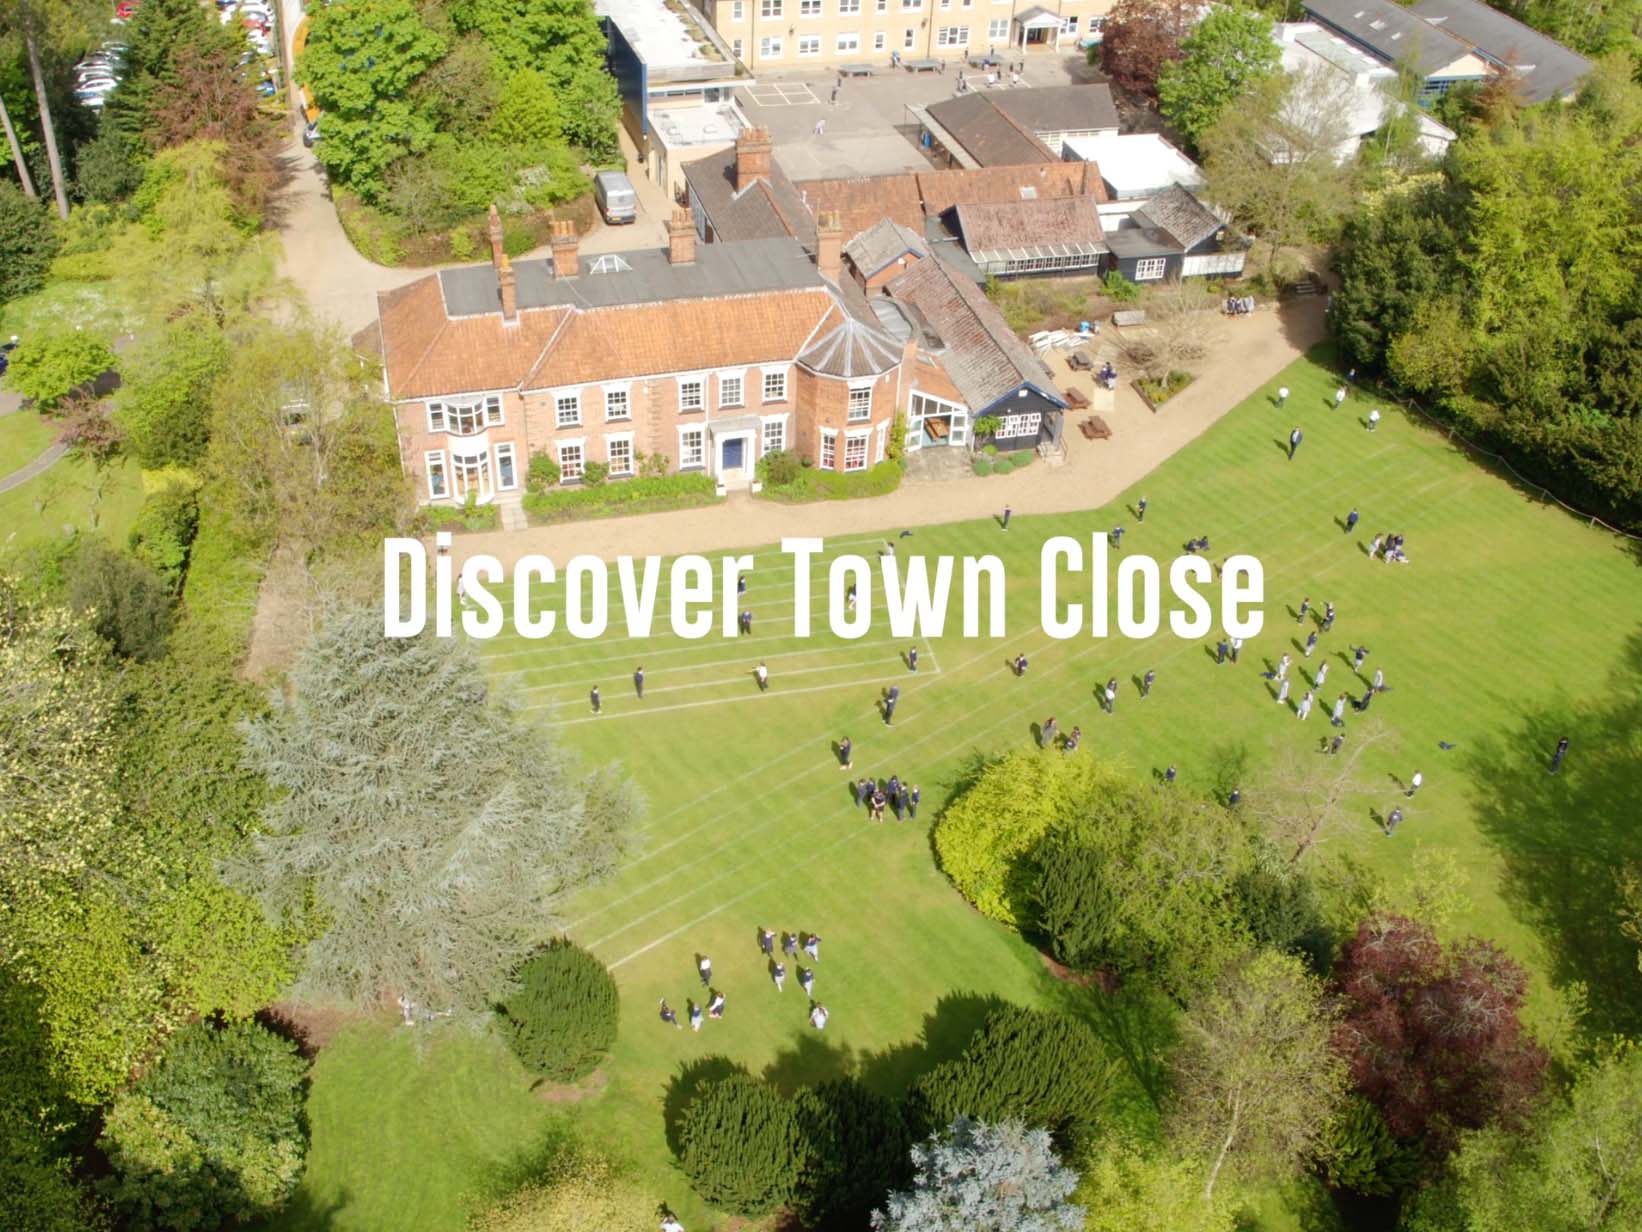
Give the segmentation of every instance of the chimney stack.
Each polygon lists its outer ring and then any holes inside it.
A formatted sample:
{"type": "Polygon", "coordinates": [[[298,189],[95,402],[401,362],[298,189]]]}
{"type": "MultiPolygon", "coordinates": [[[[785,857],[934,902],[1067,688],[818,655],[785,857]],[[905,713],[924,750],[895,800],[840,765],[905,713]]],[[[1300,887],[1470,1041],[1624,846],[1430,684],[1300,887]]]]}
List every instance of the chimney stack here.
{"type": "Polygon", "coordinates": [[[696,233],[691,210],[685,206],[675,206],[668,227],[668,252],[670,264],[677,265],[694,263],[695,258],[696,233]]]}
{"type": "Polygon", "coordinates": [[[817,265],[820,275],[836,283],[840,281],[843,273],[843,227],[838,210],[823,210],[817,218],[817,265]]]}
{"type": "Polygon", "coordinates": [[[514,322],[517,311],[516,288],[516,277],[510,260],[504,253],[501,257],[497,273],[500,291],[500,297],[503,316],[506,322],[514,322]]]}
{"type": "Polygon", "coordinates": [[[488,211],[488,231],[491,248],[493,266],[499,271],[505,259],[503,240],[503,228],[496,205],[492,203],[488,211]]]}
{"type": "Polygon", "coordinates": [[[574,222],[569,220],[555,220],[552,225],[551,245],[555,278],[575,278],[579,272],[579,244],[574,222]]]}
{"type": "Polygon", "coordinates": [[[737,135],[735,147],[735,191],[739,193],[759,179],[768,179],[771,171],[771,155],[772,145],[768,129],[761,127],[750,127],[743,130],[737,135]]]}

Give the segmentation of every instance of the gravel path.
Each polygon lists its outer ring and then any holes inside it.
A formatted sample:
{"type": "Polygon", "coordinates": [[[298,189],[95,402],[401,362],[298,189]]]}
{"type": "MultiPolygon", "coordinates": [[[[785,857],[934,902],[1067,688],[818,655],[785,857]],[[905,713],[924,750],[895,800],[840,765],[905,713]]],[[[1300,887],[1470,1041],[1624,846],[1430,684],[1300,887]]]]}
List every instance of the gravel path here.
{"type": "Polygon", "coordinates": [[[61,443],[57,443],[50,446],[30,463],[0,480],[0,495],[8,492],[31,480],[50,468],[68,451],[68,445],[61,443]]]}

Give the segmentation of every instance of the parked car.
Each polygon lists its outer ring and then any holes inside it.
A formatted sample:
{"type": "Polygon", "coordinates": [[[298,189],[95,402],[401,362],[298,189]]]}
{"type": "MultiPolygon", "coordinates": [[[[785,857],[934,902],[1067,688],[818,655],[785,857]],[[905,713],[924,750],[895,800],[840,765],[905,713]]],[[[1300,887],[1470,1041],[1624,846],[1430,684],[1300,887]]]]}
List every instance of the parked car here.
{"type": "Polygon", "coordinates": [[[135,16],[140,6],[140,0],[120,0],[115,9],[115,17],[127,20],[135,16]]]}
{"type": "Polygon", "coordinates": [[[277,92],[277,88],[274,82],[266,78],[258,81],[255,88],[258,95],[264,98],[271,98],[275,96],[277,92]]]}
{"type": "Polygon", "coordinates": [[[595,199],[606,222],[613,225],[636,223],[637,213],[637,202],[636,191],[625,173],[613,171],[601,171],[595,175],[595,199]]]}

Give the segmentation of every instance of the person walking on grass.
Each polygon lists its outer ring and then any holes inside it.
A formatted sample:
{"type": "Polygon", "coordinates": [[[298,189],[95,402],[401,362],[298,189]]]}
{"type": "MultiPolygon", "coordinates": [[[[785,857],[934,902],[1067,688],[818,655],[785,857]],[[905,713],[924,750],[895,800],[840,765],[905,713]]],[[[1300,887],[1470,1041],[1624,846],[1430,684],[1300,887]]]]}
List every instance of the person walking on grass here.
{"type": "Polygon", "coordinates": [[[1329,743],[1327,749],[1328,755],[1334,755],[1338,754],[1345,740],[1344,734],[1337,733],[1329,743]]]}
{"type": "Polygon", "coordinates": [[[1348,535],[1352,533],[1360,520],[1359,510],[1354,507],[1348,513],[1345,524],[1345,533],[1348,535]]]}
{"type": "Polygon", "coordinates": [[[817,1030],[824,1030],[829,1017],[829,1012],[825,1006],[817,1003],[812,1006],[809,1017],[810,1024],[817,1030]]]}
{"type": "Polygon", "coordinates": [[[883,709],[883,721],[885,726],[891,726],[894,712],[900,693],[898,686],[891,686],[885,698],[883,709]]]}
{"type": "Polygon", "coordinates": [[[1001,529],[1006,532],[1009,528],[1010,521],[1012,516],[1012,510],[1010,506],[1006,505],[1003,510],[1001,521],[1001,529]]]}
{"type": "Polygon", "coordinates": [[[804,938],[803,947],[804,951],[815,963],[819,964],[819,947],[822,940],[818,934],[810,933],[804,938]]]}
{"type": "Polygon", "coordinates": [[[1243,645],[1243,639],[1239,637],[1232,637],[1230,645],[1230,660],[1233,665],[1238,664],[1241,649],[1243,645]]]}
{"type": "Polygon", "coordinates": [[[659,1226],[659,1232],[685,1232],[685,1228],[673,1214],[664,1208],[661,1214],[661,1220],[659,1226]]]}
{"type": "Polygon", "coordinates": [[[1156,671],[1149,668],[1142,678],[1140,694],[1142,699],[1148,697],[1156,678],[1156,671]]]}
{"type": "Polygon", "coordinates": [[[769,675],[766,663],[761,661],[755,669],[755,677],[760,692],[767,692],[769,675]]]}
{"type": "Polygon", "coordinates": [[[798,972],[798,981],[802,990],[807,998],[813,999],[814,973],[812,969],[799,965],[798,972]]]}
{"type": "Polygon", "coordinates": [[[670,1025],[676,1029],[682,1029],[675,1012],[669,1005],[666,999],[662,998],[660,1002],[660,1018],[663,1023],[670,1025]]]}
{"type": "Polygon", "coordinates": [[[1335,608],[1333,602],[1326,602],[1325,607],[1324,618],[1321,627],[1322,631],[1326,632],[1331,631],[1335,618],[1335,608]]]}
{"type": "Polygon", "coordinates": [[[1027,656],[1024,654],[1018,654],[1015,659],[1013,665],[1015,675],[1019,678],[1023,678],[1027,671],[1029,665],[1027,656]]]}
{"type": "Polygon", "coordinates": [[[701,955],[697,959],[698,972],[703,988],[708,988],[711,982],[712,964],[709,956],[701,955]]]}
{"type": "Polygon", "coordinates": [[[1309,633],[1304,646],[1304,656],[1309,659],[1315,650],[1318,643],[1318,633],[1315,629],[1309,633]]]}
{"type": "Polygon", "coordinates": [[[1104,700],[1107,713],[1115,716],[1115,703],[1117,699],[1117,681],[1114,676],[1107,683],[1104,689],[1104,700]]]}
{"type": "Polygon", "coordinates": [[[1570,747],[1570,739],[1565,736],[1560,738],[1555,748],[1550,764],[1548,772],[1553,775],[1558,773],[1570,747]]]}
{"type": "Polygon", "coordinates": [[[1371,433],[1375,431],[1380,420],[1381,416],[1380,412],[1377,408],[1371,409],[1367,417],[1367,431],[1371,433]]]}
{"type": "Polygon", "coordinates": [[[760,926],[759,931],[759,949],[768,958],[773,958],[775,945],[775,932],[760,926]]]}
{"type": "Polygon", "coordinates": [[[721,991],[710,990],[710,998],[708,1008],[708,1016],[715,1020],[721,1020],[724,1014],[725,998],[721,991]]]}
{"type": "Polygon", "coordinates": [[[871,798],[871,816],[873,821],[881,824],[883,821],[887,798],[885,791],[881,788],[875,786],[871,798]]]}
{"type": "Polygon", "coordinates": [[[784,930],[782,934],[781,945],[783,955],[795,958],[798,951],[798,935],[795,931],[784,930]]]}
{"type": "Polygon", "coordinates": [[[642,700],[644,695],[645,675],[642,665],[638,665],[633,675],[633,680],[636,693],[638,699],[642,700]]]}
{"type": "Polygon", "coordinates": [[[1303,598],[1298,610],[1297,619],[1297,624],[1303,624],[1310,609],[1310,604],[1309,595],[1303,598]]]}
{"type": "Polygon", "coordinates": [[[1286,680],[1288,670],[1291,664],[1291,656],[1285,651],[1281,656],[1276,667],[1274,674],[1275,679],[1281,681],[1286,680]]]}
{"type": "Polygon", "coordinates": [[[918,661],[919,651],[915,644],[908,649],[907,660],[909,671],[915,674],[918,670],[918,661]]]}
{"type": "Polygon", "coordinates": [[[602,707],[599,687],[595,684],[590,691],[590,701],[592,713],[596,715],[601,713],[602,707]]]}
{"type": "Polygon", "coordinates": [[[1399,807],[1394,807],[1387,816],[1385,820],[1385,837],[1392,838],[1399,824],[1404,820],[1403,810],[1399,807]]]}
{"type": "Polygon", "coordinates": [[[1290,683],[1286,678],[1280,681],[1278,692],[1275,699],[1279,704],[1285,704],[1288,698],[1290,689],[1290,683]]]}
{"type": "Polygon", "coordinates": [[[1280,387],[1277,392],[1276,401],[1276,405],[1278,409],[1282,409],[1289,397],[1289,391],[1287,387],[1280,387]]]}
{"type": "Polygon", "coordinates": [[[1291,431],[1289,438],[1288,457],[1291,461],[1304,438],[1301,430],[1297,424],[1291,431]]]}
{"type": "Polygon", "coordinates": [[[1320,690],[1326,680],[1329,667],[1328,661],[1324,660],[1319,665],[1314,676],[1313,683],[1314,687],[1320,690]]]}
{"type": "Polygon", "coordinates": [[[1359,672],[1370,652],[1366,646],[1359,646],[1353,649],[1353,670],[1359,672]]]}
{"type": "Polygon", "coordinates": [[[1347,395],[1347,391],[1345,387],[1341,386],[1335,392],[1333,403],[1335,409],[1338,409],[1344,402],[1347,395]]]}
{"type": "Polygon", "coordinates": [[[1343,726],[1343,717],[1348,696],[1345,692],[1340,692],[1332,708],[1331,715],[1331,725],[1337,727],[1343,726]]]}
{"type": "Polygon", "coordinates": [[[1056,719],[1052,716],[1048,716],[1040,727],[1039,742],[1039,748],[1054,748],[1056,728],[1056,719]]]}
{"type": "Polygon", "coordinates": [[[1143,524],[1149,501],[1145,496],[1141,496],[1138,501],[1137,506],[1137,521],[1143,524]]]}
{"type": "Polygon", "coordinates": [[[1302,721],[1308,720],[1313,706],[1313,693],[1309,691],[1303,695],[1296,709],[1297,717],[1302,721]]]}
{"type": "Polygon", "coordinates": [[[1224,665],[1227,660],[1229,649],[1229,644],[1223,635],[1216,646],[1216,661],[1217,665],[1224,665]]]}
{"type": "Polygon", "coordinates": [[[1068,755],[1076,752],[1081,740],[1081,728],[1075,725],[1065,742],[1062,749],[1063,755],[1068,755]]]}
{"type": "Polygon", "coordinates": [[[1405,794],[1407,798],[1412,798],[1423,784],[1423,775],[1419,772],[1415,772],[1412,776],[1405,794]]]}
{"type": "Polygon", "coordinates": [[[774,962],[770,968],[771,977],[778,993],[783,991],[786,974],[786,966],[780,962],[774,962]]]}
{"type": "Polygon", "coordinates": [[[1177,769],[1174,764],[1170,764],[1167,768],[1164,775],[1164,781],[1166,785],[1173,786],[1177,778],[1177,769]]]}
{"type": "Polygon", "coordinates": [[[921,798],[919,785],[913,784],[907,796],[909,820],[916,820],[917,809],[921,798]]]}
{"type": "Polygon", "coordinates": [[[687,1004],[689,1020],[692,1032],[699,1032],[703,1022],[703,1010],[692,998],[687,1004]]]}
{"type": "Polygon", "coordinates": [[[853,750],[853,743],[847,735],[838,742],[838,756],[841,770],[851,770],[853,766],[852,754],[853,750]]]}

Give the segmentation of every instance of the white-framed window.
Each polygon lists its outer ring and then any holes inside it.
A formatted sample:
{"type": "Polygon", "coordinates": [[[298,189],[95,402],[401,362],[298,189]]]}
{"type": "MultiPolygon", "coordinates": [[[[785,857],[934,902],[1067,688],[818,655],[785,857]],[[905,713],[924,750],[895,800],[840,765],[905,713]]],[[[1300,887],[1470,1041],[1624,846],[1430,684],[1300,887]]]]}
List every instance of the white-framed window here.
{"type": "Polygon", "coordinates": [[[606,387],[604,392],[606,421],[628,420],[632,417],[629,386],[624,385],[606,387]]]}
{"type": "Polygon", "coordinates": [[[994,43],[1006,40],[1008,36],[1010,20],[1007,18],[991,19],[988,26],[988,41],[994,43]]]}
{"type": "Polygon", "coordinates": [[[1143,258],[1136,261],[1135,281],[1159,280],[1163,278],[1166,270],[1166,258],[1143,258]]]}
{"type": "Polygon", "coordinates": [[[555,397],[555,422],[557,427],[577,426],[581,423],[580,392],[559,393],[555,397]]]}
{"type": "Polygon", "coordinates": [[[944,47],[966,47],[969,42],[970,28],[966,26],[943,26],[938,29],[937,36],[937,45],[944,47]]]}
{"type": "Polygon", "coordinates": [[[705,406],[705,381],[701,378],[688,378],[679,380],[679,408],[681,412],[703,410],[705,406]]]}
{"type": "Polygon", "coordinates": [[[839,0],[839,4],[838,11],[841,16],[845,16],[859,14],[861,10],[861,0],[839,0]]]}
{"type": "Polygon", "coordinates": [[[783,11],[783,0],[761,0],[760,14],[762,18],[767,19],[781,18],[783,11]]]}
{"type": "Polygon", "coordinates": [[[884,461],[887,453],[887,436],[890,425],[887,420],[879,425],[876,431],[876,446],[873,460],[876,463],[884,461]]]}
{"type": "Polygon", "coordinates": [[[705,465],[705,429],[700,427],[679,428],[679,469],[702,469],[705,465]]]}
{"type": "Polygon", "coordinates": [[[952,0],[939,0],[938,7],[942,10],[949,10],[952,6],[952,0]]]}
{"type": "Polygon", "coordinates": [[[884,51],[886,44],[886,36],[884,31],[879,31],[874,33],[873,40],[873,47],[875,51],[884,51]]]}
{"type": "Polygon", "coordinates": [[[870,420],[871,416],[873,386],[869,384],[850,387],[848,394],[847,417],[849,422],[862,422],[870,420]]]}
{"type": "Polygon", "coordinates": [[[995,434],[1000,438],[1011,439],[1028,436],[1035,436],[1040,432],[1042,417],[1040,412],[1002,415],[999,431],[995,434]]]}
{"type": "Polygon", "coordinates": [[[888,0],[876,0],[876,11],[879,13],[883,13],[887,12],[888,6],[888,0]]]}
{"type": "Polygon", "coordinates": [[[766,454],[786,449],[786,416],[766,417],[762,422],[762,453],[766,454]]]}
{"type": "Polygon", "coordinates": [[[799,17],[818,17],[822,15],[822,0],[799,0],[799,17]]]}
{"type": "Polygon", "coordinates": [[[504,422],[500,396],[490,395],[478,400],[464,403],[434,402],[427,403],[427,419],[429,432],[449,432],[459,435],[471,435],[493,426],[501,426],[504,422]]]}
{"type": "Polygon", "coordinates": [[[557,441],[558,462],[560,466],[561,483],[581,478],[584,473],[584,441],[581,439],[557,441]]]}
{"type": "Polygon", "coordinates": [[[821,429],[820,453],[819,468],[829,470],[836,469],[837,441],[837,431],[829,429],[821,429]]]}
{"type": "Polygon", "coordinates": [[[732,0],[731,9],[731,19],[738,22],[744,19],[744,0],[732,0]]]}
{"type": "Polygon", "coordinates": [[[633,436],[630,432],[605,436],[606,456],[610,475],[632,475],[634,471],[634,459],[633,436]]]}
{"type": "Polygon", "coordinates": [[[911,28],[904,29],[903,44],[904,49],[911,49],[915,46],[916,36],[916,30],[911,28]]]}
{"type": "Polygon", "coordinates": [[[760,59],[780,59],[783,54],[783,40],[778,37],[767,37],[760,38],[759,51],[760,59]]]}
{"type": "Polygon", "coordinates": [[[519,486],[516,463],[515,446],[509,442],[496,444],[494,451],[498,490],[514,490],[519,486]]]}
{"type": "Polygon", "coordinates": [[[742,407],[745,403],[744,376],[740,372],[732,374],[720,374],[718,385],[718,405],[720,409],[737,408],[742,407]]]}
{"type": "Polygon", "coordinates": [[[449,484],[445,451],[431,451],[424,454],[429,499],[443,499],[449,495],[449,484]]]}
{"type": "Polygon", "coordinates": [[[923,0],[901,0],[901,8],[904,11],[919,10],[923,7],[923,0]]]}
{"type": "Polygon", "coordinates": [[[863,432],[846,433],[844,451],[844,471],[857,471],[866,469],[867,463],[869,433],[863,432]]]}
{"type": "Polygon", "coordinates": [[[854,53],[859,51],[860,45],[860,37],[858,33],[843,33],[836,36],[835,50],[840,53],[854,53]]]}
{"type": "Polygon", "coordinates": [[[1100,33],[1103,29],[1106,19],[1105,15],[1094,15],[1089,18],[1088,23],[1088,33],[1093,34],[1100,33]]]}
{"type": "Polygon", "coordinates": [[[1061,33],[1066,36],[1075,36],[1078,32],[1078,18],[1074,16],[1069,16],[1063,19],[1061,33]]]}
{"type": "Polygon", "coordinates": [[[785,401],[787,396],[787,372],[783,369],[777,370],[764,370],[762,380],[762,399],[765,403],[785,401]]]}
{"type": "Polygon", "coordinates": [[[797,52],[800,57],[820,55],[821,47],[821,39],[819,35],[803,35],[798,38],[797,52]]]}
{"type": "Polygon", "coordinates": [[[731,44],[732,54],[735,59],[739,61],[743,58],[744,50],[743,40],[739,37],[732,40],[731,44]]]}

